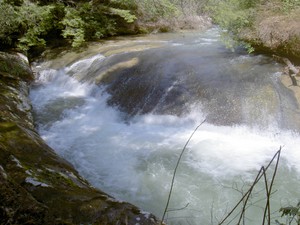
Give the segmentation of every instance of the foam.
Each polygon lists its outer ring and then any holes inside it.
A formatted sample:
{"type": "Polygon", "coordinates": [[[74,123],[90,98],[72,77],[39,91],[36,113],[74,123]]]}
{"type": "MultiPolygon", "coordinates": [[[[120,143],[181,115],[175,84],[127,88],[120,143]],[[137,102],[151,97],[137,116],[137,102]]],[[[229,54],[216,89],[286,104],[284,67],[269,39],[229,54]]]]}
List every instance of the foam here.
{"type": "MultiPolygon", "coordinates": [[[[52,147],[61,155],[72,163],[80,173],[95,186],[122,200],[129,201],[161,217],[168,193],[174,169],[180,152],[193,131],[204,120],[205,115],[201,110],[202,106],[195,104],[190,106],[189,113],[181,116],[171,115],[158,115],[153,113],[137,116],[128,122],[122,121],[122,113],[115,108],[108,107],[106,102],[109,96],[101,87],[86,83],[81,83],[66,74],[72,71],[76,73],[102,57],[98,55],[74,64],[65,69],[57,70],[46,70],[41,73],[38,82],[39,86],[33,89],[30,94],[36,113],[42,113],[46,105],[52,104],[55,99],[77,97],[82,99],[84,103],[64,110],[63,117],[53,118],[53,122],[48,126],[41,126],[39,132],[46,141],[52,147]]],[[[300,175],[300,152],[298,148],[300,141],[299,134],[286,130],[281,130],[274,124],[270,124],[269,128],[263,129],[243,125],[227,126],[219,126],[205,122],[194,135],[184,154],[176,176],[174,192],[171,201],[171,208],[180,208],[190,203],[186,210],[176,211],[168,217],[171,224],[186,223],[187,218],[190,224],[210,224],[211,210],[213,208],[216,217],[220,219],[227,209],[231,207],[239,198],[241,193],[234,189],[244,190],[253,179],[261,166],[266,165],[281,146],[283,145],[281,165],[278,177],[280,189],[275,197],[278,205],[284,197],[289,199],[294,190],[298,190],[299,184],[296,178],[300,175]],[[287,187],[282,188],[284,183],[289,183],[287,187]]],[[[237,60],[250,61],[251,57],[241,57],[237,60]]]]}
{"type": "MultiPolygon", "coordinates": [[[[137,117],[127,125],[120,118],[120,112],[106,105],[106,94],[99,95],[85,95],[85,104],[81,107],[65,111],[64,118],[56,122],[48,129],[40,130],[43,138],[60,154],[73,163],[80,173],[94,185],[121,199],[135,203],[159,215],[167,195],[172,174],[177,158],[190,134],[204,117],[198,109],[191,110],[190,114],[183,117],[171,115],[159,115],[149,114],[137,117]]],[[[283,131],[271,129],[264,131],[244,126],[217,126],[205,123],[198,130],[189,144],[182,161],[176,182],[177,189],[173,201],[173,206],[187,201],[193,207],[205,209],[202,202],[210,204],[215,200],[219,204],[232,198],[234,193],[228,193],[224,195],[217,195],[223,192],[215,181],[226,183],[236,180],[240,175],[245,181],[251,181],[262,165],[266,165],[280,146],[284,146],[282,157],[287,161],[287,165],[300,171],[299,161],[300,154],[296,147],[300,144],[299,136],[289,131],[283,131]]],[[[86,87],[78,83],[79,93],[85,93],[86,87]]],[[[41,93],[34,93],[41,96],[41,93]]],[[[68,95],[68,92],[62,92],[68,95]]]]}

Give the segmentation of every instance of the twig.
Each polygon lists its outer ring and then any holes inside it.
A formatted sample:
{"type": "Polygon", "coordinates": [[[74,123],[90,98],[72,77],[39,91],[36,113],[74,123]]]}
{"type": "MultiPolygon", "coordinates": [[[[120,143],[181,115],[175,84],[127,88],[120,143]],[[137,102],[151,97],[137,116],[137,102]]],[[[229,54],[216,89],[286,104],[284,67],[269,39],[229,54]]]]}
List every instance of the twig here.
{"type": "MultiPolygon", "coordinates": [[[[271,215],[270,202],[270,196],[272,192],[272,189],[274,182],[278,167],[280,158],[281,150],[281,146],[280,149],[277,153],[277,158],[275,168],[270,185],[269,189],[266,183],[266,185],[267,201],[265,209],[264,216],[263,225],[264,223],[266,212],[267,208],[268,210],[268,224],[272,223],[271,222],[271,217],[270,219],[271,215]]],[[[267,182],[266,179],[266,175],[265,177],[265,183],[266,181],[267,182]]]]}
{"type": "Polygon", "coordinates": [[[246,198],[245,202],[243,197],[242,201],[244,201],[242,210],[239,220],[238,224],[240,224],[241,221],[245,213],[247,204],[248,201],[255,186],[262,176],[262,168],[261,168],[255,180],[248,191],[247,191],[245,195],[244,195],[246,198]]]}
{"type": "Polygon", "coordinates": [[[178,211],[182,210],[188,207],[189,205],[189,203],[187,203],[184,207],[176,209],[171,209],[167,210],[167,212],[178,211]]]}
{"type": "MultiPolygon", "coordinates": [[[[219,224],[220,225],[224,223],[237,208],[243,201],[244,203],[244,205],[241,214],[240,221],[242,216],[243,216],[246,205],[252,191],[255,185],[256,185],[263,175],[262,170],[262,168],[261,168],[258,173],[253,183],[249,189],[242,197],[239,201],[234,207],[227,215],[219,224]],[[246,200],[243,199],[247,198],[246,199],[246,200]]],[[[278,159],[276,160],[278,161],[282,147],[280,145],[280,148],[273,157],[269,163],[265,168],[264,170],[267,170],[270,166],[276,157],[276,155],[278,159]]],[[[277,167],[278,163],[277,162],[275,170],[276,169],[277,172],[277,167]]],[[[273,176],[274,178],[276,174],[273,174],[273,176]]]]}
{"type": "Polygon", "coordinates": [[[265,171],[264,167],[262,167],[264,176],[265,187],[266,189],[267,200],[266,205],[264,210],[263,221],[262,225],[265,225],[265,220],[267,212],[268,210],[268,224],[270,225],[270,197],[268,183],[266,173],[266,169],[265,171]]]}
{"type": "Polygon", "coordinates": [[[161,224],[163,224],[164,219],[167,212],[171,196],[173,189],[176,173],[180,162],[186,148],[191,139],[197,130],[206,120],[204,120],[198,125],[192,133],[191,135],[184,146],[179,157],[173,173],[172,182],[171,180],[171,185],[167,201],[162,218],[161,224]]]}
{"type": "Polygon", "coordinates": [[[211,217],[211,225],[213,225],[213,214],[214,202],[212,202],[211,213],[210,211],[211,217]]]}

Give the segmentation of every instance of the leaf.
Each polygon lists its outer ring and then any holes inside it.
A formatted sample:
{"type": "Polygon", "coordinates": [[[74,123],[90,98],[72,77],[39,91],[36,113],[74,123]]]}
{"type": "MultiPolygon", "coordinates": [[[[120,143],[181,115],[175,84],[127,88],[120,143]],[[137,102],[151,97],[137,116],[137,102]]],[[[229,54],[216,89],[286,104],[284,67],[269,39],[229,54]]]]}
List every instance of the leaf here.
{"type": "Polygon", "coordinates": [[[128,23],[133,23],[137,18],[136,16],[131,14],[130,11],[131,10],[126,10],[114,8],[110,8],[110,12],[115,15],[117,15],[121,17],[128,23]]]}
{"type": "Polygon", "coordinates": [[[285,207],[280,209],[279,211],[282,212],[282,216],[281,214],[282,218],[284,216],[294,216],[298,214],[299,208],[291,206],[289,207],[285,207]]]}

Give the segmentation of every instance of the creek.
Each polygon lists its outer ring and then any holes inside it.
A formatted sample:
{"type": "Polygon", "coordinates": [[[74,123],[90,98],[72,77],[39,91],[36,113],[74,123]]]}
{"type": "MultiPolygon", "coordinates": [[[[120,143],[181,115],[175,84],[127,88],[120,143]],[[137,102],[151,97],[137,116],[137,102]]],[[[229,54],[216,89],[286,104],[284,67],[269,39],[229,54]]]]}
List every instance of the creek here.
{"type": "MultiPolygon", "coordinates": [[[[189,32],[177,34],[159,34],[140,37],[129,37],[98,43],[92,43],[84,53],[65,53],[53,60],[34,65],[39,72],[35,82],[31,88],[30,97],[33,105],[36,125],[41,136],[57,153],[72,163],[82,176],[88,180],[92,185],[121,200],[130,202],[161,217],[166,203],[174,169],[179,156],[187,140],[196,127],[206,118],[205,123],[197,130],[183,155],[176,176],[167,219],[167,224],[217,224],[231,209],[248,189],[255,178],[261,166],[266,166],[282,145],[282,152],[271,198],[272,221],[281,220],[279,211],[280,206],[295,205],[299,197],[300,153],[300,113],[297,102],[291,91],[280,83],[282,67],[269,57],[261,55],[248,55],[243,49],[229,50],[220,41],[220,33],[216,27],[204,32],[189,32]]],[[[254,190],[246,214],[245,224],[261,224],[265,200],[264,183],[260,182],[254,190]]],[[[275,166],[271,166],[266,178],[270,179],[275,166]]],[[[234,224],[236,212],[232,218],[234,224]]]]}

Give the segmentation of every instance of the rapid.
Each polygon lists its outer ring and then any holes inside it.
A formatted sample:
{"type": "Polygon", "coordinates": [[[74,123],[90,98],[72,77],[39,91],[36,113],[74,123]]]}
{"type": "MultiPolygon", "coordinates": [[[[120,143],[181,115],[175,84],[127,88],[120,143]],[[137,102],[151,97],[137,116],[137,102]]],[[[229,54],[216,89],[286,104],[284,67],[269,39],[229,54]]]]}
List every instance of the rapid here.
{"type": "MultiPolygon", "coordinates": [[[[174,187],[166,220],[167,224],[218,224],[250,187],[261,167],[267,165],[277,151],[282,148],[281,156],[271,198],[272,223],[282,219],[278,211],[282,206],[296,205],[299,197],[300,173],[300,113],[297,102],[291,91],[279,82],[283,67],[268,56],[247,54],[243,49],[229,50],[220,40],[220,32],[216,27],[204,32],[189,32],[177,34],[160,34],[138,37],[132,37],[91,44],[84,53],[67,53],[54,60],[36,64],[37,75],[35,83],[31,87],[30,96],[33,106],[36,125],[41,136],[59,155],[71,162],[81,175],[93,185],[122,201],[128,201],[161,218],[165,207],[175,166],[183,147],[194,130],[201,122],[205,121],[194,134],[183,155],[175,179],[174,187]]],[[[260,182],[255,188],[245,215],[245,224],[261,224],[265,202],[264,182],[260,182]]],[[[226,224],[236,224],[237,211],[226,224]]],[[[268,179],[272,179],[273,165],[267,172],[268,179]]]]}

